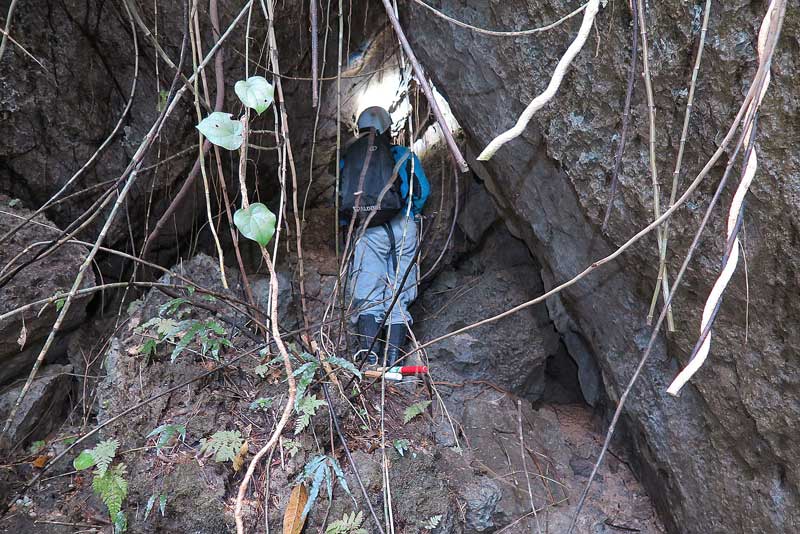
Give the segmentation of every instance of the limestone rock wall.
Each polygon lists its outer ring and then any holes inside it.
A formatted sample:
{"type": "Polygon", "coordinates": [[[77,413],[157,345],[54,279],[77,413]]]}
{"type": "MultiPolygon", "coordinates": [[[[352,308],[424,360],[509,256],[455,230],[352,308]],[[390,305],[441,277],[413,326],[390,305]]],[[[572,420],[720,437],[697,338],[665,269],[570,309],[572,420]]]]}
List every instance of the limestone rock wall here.
{"type": "MultiPolygon", "coordinates": [[[[686,359],[696,339],[702,305],[720,266],[724,217],[716,214],[674,306],[677,331],[661,338],[627,406],[625,419],[642,478],[673,532],[738,532],[791,531],[799,524],[800,447],[792,435],[800,417],[798,351],[798,242],[800,159],[795,145],[800,137],[798,73],[798,17],[790,9],[773,66],[773,81],[763,107],[757,144],[761,167],[748,200],[744,229],[749,285],[741,266],[727,293],[715,330],[709,362],[679,399],[670,398],[664,390],[686,359]]],[[[522,137],[502,148],[486,166],[487,185],[512,230],[525,241],[542,266],[547,287],[567,279],[610,252],[652,220],[653,193],[647,166],[647,113],[642,79],[638,79],[618,195],[607,238],[600,231],[621,118],[630,52],[631,23],[627,3],[609,2],[597,17],[597,29],[573,63],[554,101],[537,114],[522,137]]],[[[574,37],[580,16],[548,32],[517,38],[492,37],[455,26],[410,1],[401,3],[402,18],[416,52],[439,89],[444,93],[476,152],[513,123],[529,101],[545,87],[556,63],[574,37]]],[[[658,265],[655,237],[651,235],[618,261],[565,292],[562,300],[596,355],[610,398],[616,399],[629,379],[651,332],[645,321],[658,265]]],[[[681,180],[685,186],[713,152],[737,110],[756,67],[755,42],[765,3],[741,1],[714,3],[681,180]]],[[[702,3],[668,0],[648,4],[647,22],[658,125],[656,144],[664,200],[669,189],[702,12],[702,3]]],[[[456,19],[492,29],[525,29],[552,21],[576,8],[572,2],[444,0],[430,3],[456,19]]],[[[675,272],[725,165],[723,160],[674,221],[668,267],[675,272]]],[[[727,190],[721,202],[726,209],[732,194],[727,190]]]]}

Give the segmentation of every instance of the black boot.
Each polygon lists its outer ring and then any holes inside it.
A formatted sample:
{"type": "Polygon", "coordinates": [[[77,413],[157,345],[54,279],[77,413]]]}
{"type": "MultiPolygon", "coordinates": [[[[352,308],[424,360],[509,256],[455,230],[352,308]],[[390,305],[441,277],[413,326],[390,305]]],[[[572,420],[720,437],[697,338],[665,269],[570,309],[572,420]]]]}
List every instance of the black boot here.
{"type": "Polygon", "coordinates": [[[357,328],[359,339],[359,345],[360,349],[358,355],[362,358],[367,357],[367,365],[376,365],[378,360],[377,354],[381,353],[381,344],[380,340],[375,340],[379,333],[379,323],[373,315],[359,315],[357,323],[357,328]],[[372,344],[372,350],[369,349],[372,344]]]}
{"type": "Polygon", "coordinates": [[[408,331],[405,324],[391,324],[389,330],[388,343],[388,347],[386,359],[388,368],[393,367],[401,357],[401,349],[405,343],[408,331]]]}

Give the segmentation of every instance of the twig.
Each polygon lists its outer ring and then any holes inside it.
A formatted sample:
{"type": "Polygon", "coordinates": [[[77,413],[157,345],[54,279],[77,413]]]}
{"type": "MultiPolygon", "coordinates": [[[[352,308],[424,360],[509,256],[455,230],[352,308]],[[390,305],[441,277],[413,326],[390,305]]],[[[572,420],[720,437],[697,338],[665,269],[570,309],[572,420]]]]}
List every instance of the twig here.
{"type": "MultiPolygon", "coordinates": [[[[198,152],[201,173],[203,180],[204,194],[206,210],[209,226],[217,251],[220,270],[220,276],[222,284],[225,289],[229,287],[225,271],[224,259],[224,255],[220,241],[215,227],[214,220],[211,210],[211,204],[209,182],[206,170],[204,150],[200,148],[198,152]]],[[[194,26],[199,26],[197,13],[195,10],[193,15],[194,25],[190,23],[190,41],[192,45],[192,60],[194,69],[196,70],[198,59],[201,53],[200,34],[194,31],[194,26]]],[[[199,76],[194,76],[194,101],[198,124],[202,121],[202,113],[200,109],[200,103],[198,81],[199,76]]],[[[199,146],[202,147],[204,143],[204,136],[198,129],[199,146]]],[[[211,0],[212,4],[217,0],[211,0]]]]}
{"type": "Polygon", "coordinates": [[[3,32],[3,36],[1,41],[0,39],[0,59],[1,61],[7,44],[7,39],[9,39],[9,33],[11,29],[13,14],[18,0],[12,0],[7,13],[6,18],[6,22],[5,29],[3,32]]]}
{"type": "MultiPolygon", "coordinates": [[[[298,208],[298,201],[297,196],[298,186],[297,175],[289,132],[289,123],[282,85],[280,77],[275,77],[276,92],[281,116],[281,131],[285,145],[293,187],[292,196],[295,219],[296,237],[295,235],[298,265],[298,279],[300,292],[301,310],[304,326],[308,327],[308,315],[305,288],[304,262],[302,244],[301,214],[298,208]]],[[[273,0],[260,1],[265,17],[269,22],[268,35],[272,66],[276,73],[280,73],[278,58],[277,43],[274,26],[273,0]]]]}
{"type": "Polygon", "coordinates": [[[608,202],[601,230],[604,234],[606,232],[611,213],[613,209],[613,204],[616,194],[620,169],[627,137],[627,132],[630,116],[630,109],[632,97],[634,91],[636,75],[636,68],[638,56],[638,37],[639,33],[638,26],[639,25],[637,4],[638,0],[631,0],[632,22],[632,47],[626,94],[623,115],[623,119],[618,146],[613,169],[608,202]]]}
{"type": "Polygon", "coordinates": [[[522,421],[521,399],[517,399],[517,409],[518,429],[520,441],[520,447],[523,470],[525,474],[530,502],[532,510],[539,533],[541,534],[542,530],[533,498],[533,494],[529,474],[526,465],[526,459],[522,421]]]}
{"type": "MultiPolygon", "coordinates": [[[[291,415],[295,400],[297,389],[290,356],[282,339],[278,326],[278,301],[279,287],[278,278],[268,251],[265,246],[260,245],[262,256],[269,270],[271,287],[269,312],[271,317],[271,328],[274,341],[282,358],[287,376],[288,388],[288,398],[280,419],[272,435],[265,445],[261,448],[251,461],[238,490],[234,511],[235,520],[238,534],[244,534],[244,524],[242,514],[243,501],[251,478],[261,458],[271,450],[281,437],[281,434],[291,415]]],[[[244,206],[249,204],[247,192],[246,188],[241,191],[244,206]]]]}
{"type": "Polygon", "coordinates": [[[342,444],[345,454],[352,469],[357,482],[363,495],[367,506],[380,533],[385,534],[380,521],[372,505],[372,503],[358,471],[357,465],[353,459],[345,438],[339,425],[338,417],[335,413],[332,401],[328,389],[327,384],[323,382],[322,387],[332,418],[336,432],[342,444]]]}
{"type": "MultiPolygon", "coordinates": [[[[389,19],[402,46],[412,66],[416,78],[424,93],[440,127],[445,140],[450,152],[456,163],[463,173],[468,171],[468,166],[464,158],[453,137],[449,127],[437,103],[430,85],[425,74],[414,53],[404,33],[401,25],[389,1],[390,0],[382,0],[384,6],[389,19]]],[[[591,0],[591,2],[599,3],[599,0],[591,0]]]]}
{"type": "MultiPolygon", "coordinates": [[[[655,145],[656,141],[655,108],[649,64],[649,54],[647,38],[647,23],[644,10],[645,1],[640,1],[638,5],[640,24],[639,24],[642,41],[642,51],[643,73],[648,109],[649,135],[649,165],[651,173],[653,192],[653,210],[656,220],[660,215],[660,189],[658,180],[656,154],[655,145]]],[[[665,260],[661,253],[666,250],[663,244],[663,227],[659,227],[656,232],[659,256],[659,267],[655,286],[649,312],[647,316],[647,324],[651,324],[658,298],[659,290],[662,290],[665,302],[669,294],[669,286],[665,260]]],[[[668,331],[674,331],[674,324],[671,307],[667,313],[668,331]]]]}
{"type": "Polygon", "coordinates": [[[455,25],[481,34],[502,37],[514,37],[530,35],[547,31],[554,28],[583,11],[587,6],[589,2],[585,3],[575,10],[554,22],[541,27],[526,30],[508,31],[499,31],[483,29],[463,22],[453,18],[445,14],[421,0],[412,0],[417,4],[427,9],[437,16],[455,25]]]}
{"type": "Polygon", "coordinates": [[[591,30],[596,15],[599,10],[600,0],[590,0],[586,5],[582,22],[576,38],[559,61],[555,69],[552,77],[546,89],[531,102],[523,112],[514,127],[498,136],[490,142],[476,159],[480,161],[489,161],[501,146],[521,135],[535,113],[554,97],[569,66],[572,61],[582,48],[591,30]]]}
{"type": "MultiPolygon", "coordinates": [[[[748,150],[743,176],[732,200],[727,221],[728,253],[721,272],[713,287],[705,304],[701,322],[701,331],[709,329],[713,321],[714,310],[718,308],[725,290],[738,264],[739,250],[738,230],[743,212],[743,202],[757,170],[758,162],[754,146],[755,130],[755,120],[743,132],[745,146],[748,150]]],[[[682,388],[704,363],[710,350],[711,335],[709,331],[699,348],[694,353],[689,363],[678,375],[666,391],[676,397],[682,388]]],[[[765,47],[772,20],[776,15],[775,8],[778,1],[773,1],[762,22],[758,40],[758,55],[761,63],[769,62],[771,58],[765,58],[765,47]]],[[[757,112],[769,86],[771,75],[768,69],[758,98],[753,100],[750,105],[753,115],[757,112]]]]}
{"type": "Polygon", "coordinates": [[[317,0],[309,0],[309,4],[311,31],[311,52],[312,56],[311,60],[312,80],[312,108],[317,108],[319,96],[318,94],[318,58],[319,54],[318,31],[318,21],[317,0]]]}
{"type": "MultiPolygon", "coordinates": [[[[669,203],[670,207],[674,203],[675,199],[688,129],[693,103],[698,72],[700,67],[710,12],[711,0],[707,0],[705,9],[697,55],[693,69],[679,147],[673,177],[669,203]]],[[[669,221],[663,226],[659,257],[659,277],[665,271],[669,225],[669,221]]],[[[654,292],[648,317],[648,321],[652,321],[658,289],[658,283],[654,292]]],[[[669,326],[672,317],[670,313],[667,317],[669,326]]],[[[674,323],[670,329],[674,330],[674,323]]]]}
{"type": "Polygon", "coordinates": [[[6,38],[15,45],[25,54],[40,66],[43,70],[49,74],[51,74],[49,70],[45,67],[43,63],[34,56],[23,46],[12,37],[4,30],[0,28],[0,34],[2,34],[4,38],[6,38]]]}

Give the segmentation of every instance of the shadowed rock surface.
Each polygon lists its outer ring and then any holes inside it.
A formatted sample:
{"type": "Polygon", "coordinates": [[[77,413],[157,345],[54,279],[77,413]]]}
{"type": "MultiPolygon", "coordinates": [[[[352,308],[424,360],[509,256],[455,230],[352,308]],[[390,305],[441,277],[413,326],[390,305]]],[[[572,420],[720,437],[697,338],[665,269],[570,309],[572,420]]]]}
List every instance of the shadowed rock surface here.
{"type": "MultiPolygon", "coordinates": [[[[760,167],[747,204],[744,227],[749,278],[749,299],[742,262],[726,294],[714,334],[709,362],[677,400],[664,392],[695,344],[703,302],[718,271],[724,240],[724,215],[716,213],[674,307],[677,331],[660,338],[641,379],[628,401],[625,419],[639,472],[672,532],[791,531],[800,523],[800,447],[792,435],[800,417],[797,318],[800,313],[797,292],[800,161],[796,147],[798,136],[798,17],[789,10],[773,66],[773,79],[762,109],[757,145],[760,167]]],[[[610,3],[597,17],[598,28],[571,66],[555,99],[536,115],[522,137],[506,145],[485,166],[486,182],[511,230],[525,241],[543,268],[546,288],[566,280],[613,250],[653,219],[653,193],[647,165],[648,124],[643,82],[638,79],[619,190],[607,237],[600,234],[620,124],[630,54],[631,22],[626,4],[610,3]]],[[[476,152],[515,122],[520,112],[546,85],[558,59],[575,36],[580,16],[548,32],[520,38],[495,38],[456,27],[411,2],[404,2],[403,21],[415,50],[439,89],[444,93],[476,152]]],[[[651,333],[645,321],[658,265],[655,236],[648,236],[621,259],[566,291],[562,300],[592,348],[602,370],[608,396],[615,400],[623,390],[651,333]]],[[[725,134],[756,69],[755,36],[766,6],[759,2],[736,1],[713,5],[681,179],[682,187],[694,177],[725,134]]],[[[668,0],[649,5],[647,20],[658,127],[656,140],[663,206],[668,196],[703,6],[668,0]]],[[[452,17],[483,27],[519,29],[541,26],[573,10],[575,3],[523,1],[493,2],[444,0],[433,4],[452,17]]],[[[673,277],[724,167],[724,159],[672,222],[668,268],[673,277]]],[[[722,197],[722,210],[728,210],[730,190],[722,197]]]]}

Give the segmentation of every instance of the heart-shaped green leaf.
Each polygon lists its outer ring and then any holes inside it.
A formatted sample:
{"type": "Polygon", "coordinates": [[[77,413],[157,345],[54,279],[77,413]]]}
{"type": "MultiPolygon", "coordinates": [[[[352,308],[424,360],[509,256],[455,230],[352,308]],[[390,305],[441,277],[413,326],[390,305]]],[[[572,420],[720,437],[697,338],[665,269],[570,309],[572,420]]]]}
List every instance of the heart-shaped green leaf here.
{"type": "Polygon", "coordinates": [[[74,468],[78,471],[84,470],[89,468],[95,465],[95,461],[94,457],[88,450],[84,450],[79,456],[74,459],[73,464],[74,468]]]}
{"type": "Polygon", "coordinates": [[[263,204],[259,203],[255,203],[250,205],[248,209],[240,209],[235,212],[234,217],[234,223],[241,233],[247,238],[257,242],[264,247],[268,244],[275,232],[276,224],[276,216],[263,204]]]}
{"type": "Polygon", "coordinates": [[[235,85],[235,92],[243,104],[248,107],[255,110],[259,115],[269,107],[273,101],[274,97],[274,88],[263,76],[253,76],[245,80],[238,81],[235,85]]]}
{"type": "Polygon", "coordinates": [[[241,146],[243,141],[242,132],[243,128],[241,123],[237,120],[232,119],[231,114],[220,112],[213,112],[196,126],[199,131],[212,143],[218,146],[231,150],[236,150],[241,146]]]}

